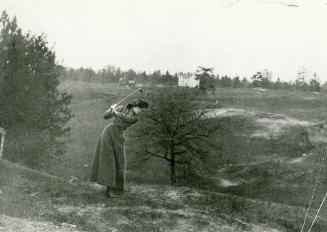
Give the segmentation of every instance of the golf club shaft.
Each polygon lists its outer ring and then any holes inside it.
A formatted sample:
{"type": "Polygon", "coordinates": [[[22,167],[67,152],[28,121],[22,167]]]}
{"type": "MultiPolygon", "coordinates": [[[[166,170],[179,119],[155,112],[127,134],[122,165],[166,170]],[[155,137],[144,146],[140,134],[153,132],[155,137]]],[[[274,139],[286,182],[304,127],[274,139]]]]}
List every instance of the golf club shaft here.
{"type": "Polygon", "coordinates": [[[2,159],[4,146],[5,140],[6,131],[2,128],[0,128],[1,139],[0,152],[0,159],[2,159]]]}
{"type": "Polygon", "coordinates": [[[139,91],[141,91],[141,89],[138,89],[134,91],[122,99],[118,102],[116,104],[118,105],[125,101],[126,100],[131,96],[138,92],[139,91]]]}

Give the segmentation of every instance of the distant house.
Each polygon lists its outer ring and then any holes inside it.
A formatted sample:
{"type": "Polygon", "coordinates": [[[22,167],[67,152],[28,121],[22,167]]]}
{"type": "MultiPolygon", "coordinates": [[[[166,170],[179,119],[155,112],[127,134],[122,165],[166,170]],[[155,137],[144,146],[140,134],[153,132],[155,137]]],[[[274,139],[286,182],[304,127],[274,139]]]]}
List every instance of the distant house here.
{"type": "Polygon", "coordinates": [[[186,74],[179,74],[178,77],[178,86],[194,87],[198,87],[199,85],[199,80],[196,79],[196,75],[193,73],[188,73],[186,74]]]}
{"type": "Polygon", "coordinates": [[[124,86],[126,83],[126,79],[123,77],[119,79],[119,84],[120,86],[124,86]]]}
{"type": "Polygon", "coordinates": [[[127,79],[123,77],[124,78],[120,78],[119,81],[119,85],[122,86],[128,87],[132,87],[134,88],[136,84],[136,81],[134,80],[127,80],[127,79]]]}
{"type": "Polygon", "coordinates": [[[128,82],[128,86],[133,87],[134,88],[136,84],[135,80],[129,80],[128,82]]]}

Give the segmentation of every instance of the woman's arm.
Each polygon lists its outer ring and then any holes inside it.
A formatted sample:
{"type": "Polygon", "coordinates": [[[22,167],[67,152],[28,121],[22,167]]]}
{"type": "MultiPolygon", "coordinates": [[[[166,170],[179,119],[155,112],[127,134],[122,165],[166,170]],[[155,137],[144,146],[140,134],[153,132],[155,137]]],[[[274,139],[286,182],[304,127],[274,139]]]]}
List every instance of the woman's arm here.
{"type": "Polygon", "coordinates": [[[135,123],[137,121],[137,117],[136,116],[132,116],[128,115],[124,112],[125,107],[121,106],[116,106],[118,105],[114,104],[110,106],[110,108],[106,111],[105,111],[104,115],[104,119],[109,119],[115,116],[121,119],[130,123],[135,123]]]}
{"type": "Polygon", "coordinates": [[[6,135],[6,130],[0,127],[0,132],[2,135],[6,135]]]}
{"type": "Polygon", "coordinates": [[[125,113],[124,110],[125,112],[125,107],[121,106],[113,105],[112,109],[114,114],[119,118],[127,122],[133,124],[131,123],[135,123],[138,120],[136,116],[132,116],[125,113]]]}
{"type": "Polygon", "coordinates": [[[105,111],[104,115],[104,119],[109,119],[113,117],[115,115],[111,106],[109,109],[105,111]]]}

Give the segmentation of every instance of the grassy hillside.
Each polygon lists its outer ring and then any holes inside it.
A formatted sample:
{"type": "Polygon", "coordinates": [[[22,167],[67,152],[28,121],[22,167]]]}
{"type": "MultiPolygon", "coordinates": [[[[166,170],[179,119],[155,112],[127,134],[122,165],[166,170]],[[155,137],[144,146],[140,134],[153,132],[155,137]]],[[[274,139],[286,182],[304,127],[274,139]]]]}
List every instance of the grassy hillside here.
{"type": "MultiPolygon", "coordinates": [[[[207,99],[207,105],[214,108],[209,112],[215,121],[221,125],[220,129],[212,139],[216,145],[211,154],[211,173],[205,173],[203,177],[211,183],[210,189],[214,189],[219,192],[301,207],[307,206],[318,170],[323,167],[322,173],[313,207],[317,208],[327,188],[327,184],[325,164],[320,160],[325,156],[327,137],[325,121],[327,111],[325,103],[327,99],[326,94],[288,92],[269,90],[265,92],[259,92],[253,89],[218,89],[214,95],[208,94],[207,99]]],[[[112,84],[108,84],[77,82],[67,82],[61,86],[74,96],[71,107],[76,116],[70,123],[72,130],[71,136],[66,141],[69,150],[60,157],[49,162],[46,171],[56,175],[62,176],[68,180],[74,178],[81,180],[86,180],[88,176],[94,148],[101,130],[107,122],[102,118],[103,112],[111,104],[132,91],[112,84]]],[[[132,128],[127,131],[128,181],[133,183],[160,184],[168,184],[167,165],[155,159],[141,162],[135,158],[130,134],[134,132],[132,128]]],[[[315,214],[313,209],[311,215],[315,214]]]]}
{"type": "MultiPolygon", "coordinates": [[[[276,232],[296,228],[299,219],[299,215],[304,209],[280,205],[206,191],[200,191],[185,187],[173,187],[162,185],[140,185],[130,184],[123,196],[116,196],[109,199],[104,197],[103,189],[99,186],[84,182],[68,182],[63,179],[36,171],[5,161],[0,161],[0,230],[7,231],[15,231],[19,230],[28,231],[90,231],[94,232],[107,231],[209,231],[217,232],[222,231],[251,231],[262,232],[267,231],[276,232]]],[[[325,225],[325,221],[320,219],[320,225],[325,225]]]]}
{"type": "MultiPolygon", "coordinates": [[[[61,87],[67,90],[73,97],[71,108],[75,116],[69,123],[72,129],[71,135],[67,140],[68,150],[66,154],[54,164],[51,161],[49,169],[55,174],[67,176],[75,176],[86,180],[89,170],[93,152],[99,135],[104,126],[108,121],[103,120],[103,113],[107,108],[111,104],[132,91],[131,89],[121,88],[117,85],[113,84],[89,83],[85,82],[65,82],[61,87]]],[[[301,93],[282,91],[268,91],[264,93],[251,89],[218,89],[214,95],[209,95],[206,102],[209,106],[212,102],[218,102],[220,107],[227,108],[234,108],[244,110],[252,111],[256,114],[255,117],[263,119],[268,118],[270,122],[281,117],[289,116],[297,120],[304,120],[312,123],[319,122],[326,118],[327,114],[326,95],[319,95],[311,93],[301,93]],[[279,115],[267,114],[268,113],[280,114],[279,115]]],[[[253,124],[252,118],[226,117],[221,120],[225,130],[224,138],[228,146],[228,141],[237,133],[248,133],[263,125],[253,124]]],[[[273,151],[278,154],[281,150],[294,152],[289,156],[303,155],[299,152],[305,151],[305,149],[294,151],[294,145],[287,150],[285,144],[280,144],[279,150],[273,151]]],[[[128,155],[133,153],[133,149],[132,144],[127,144],[128,155]]],[[[258,138],[255,143],[260,144],[265,141],[258,138]]],[[[221,134],[217,133],[217,140],[221,139],[221,134]]],[[[252,146],[247,146],[245,151],[250,150],[252,146]]],[[[132,127],[126,133],[132,133],[132,127]]],[[[302,133],[300,126],[297,133],[302,133]]],[[[293,136],[292,132],[289,134],[284,136],[293,136]]],[[[131,137],[127,135],[127,143],[131,137]]],[[[133,163],[138,161],[128,159],[133,163]]],[[[223,153],[236,153],[227,151],[223,153]]],[[[165,182],[165,177],[160,179],[165,182]]],[[[278,149],[276,145],[273,149],[278,149]]],[[[239,160],[234,160],[234,162],[239,162],[239,160]]]]}
{"type": "Polygon", "coordinates": [[[265,92],[261,92],[254,89],[236,89],[227,88],[223,89],[217,89],[216,94],[209,96],[210,99],[219,101],[224,106],[231,106],[236,108],[253,109],[270,113],[274,113],[281,114],[303,120],[314,121],[326,121],[327,117],[327,95],[323,93],[299,92],[283,90],[268,90],[265,92]]]}
{"type": "MultiPolygon", "coordinates": [[[[207,105],[218,105],[222,108],[210,110],[211,116],[221,125],[220,129],[212,139],[216,146],[212,153],[213,180],[219,185],[222,178],[239,183],[241,185],[219,188],[219,191],[230,192],[244,196],[252,197],[279,202],[305,205],[310,196],[311,185],[319,168],[324,151],[322,142],[327,141],[324,128],[320,129],[314,125],[323,122],[327,112],[325,103],[327,99],[326,94],[302,93],[274,90],[269,90],[265,92],[259,92],[254,89],[217,89],[216,94],[207,96],[207,105]],[[304,154],[315,154],[303,162],[290,165],[286,163],[304,154]],[[232,168],[220,169],[227,165],[237,165],[232,168]],[[274,191],[283,192],[283,195],[276,195],[274,191]],[[293,188],[296,184],[300,188],[293,188]],[[294,194],[299,196],[294,199],[294,194]]],[[[61,86],[74,96],[71,107],[76,116],[70,123],[72,134],[67,140],[68,151],[61,157],[50,162],[47,170],[54,174],[69,177],[73,176],[83,180],[87,179],[89,172],[94,148],[101,130],[108,121],[102,120],[103,111],[111,104],[133,90],[111,84],[77,82],[67,82],[61,86]]],[[[158,160],[140,161],[132,154],[134,150],[130,134],[134,132],[132,128],[127,131],[128,181],[138,181],[144,183],[168,183],[167,166],[158,160]]]]}

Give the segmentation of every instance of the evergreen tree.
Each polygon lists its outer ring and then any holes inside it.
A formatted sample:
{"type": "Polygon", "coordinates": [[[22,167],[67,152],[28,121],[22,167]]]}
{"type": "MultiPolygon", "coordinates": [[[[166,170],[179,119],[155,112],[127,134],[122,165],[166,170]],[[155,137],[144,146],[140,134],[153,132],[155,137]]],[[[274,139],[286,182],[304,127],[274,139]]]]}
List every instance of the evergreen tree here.
{"type": "Polygon", "coordinates": [[[310,84],[310,91],[315,92],[320,92],[321,90],[321,86],[316,73],[315,74],[314,72],[313,77],[310,81],[309,86],[310,84]]]}
{"type": "Polygon", "coordinates": [[[199,81],[199,89],[205,92],[209,90],[210,90],[213,92],[215,92],[215,82],[213,76],[213,68],[208,68],[202,67],[200,66],[197,71],[197,72],[196,76],[199,81]]]}
{"type": "Polygon", "coordinates": [[[300,67],[302,68],[298,71],[297,76],[295,83],[295,86],[296,90],[307,91],[309,89],[309,85],[306,82],[307,72],[305,68],[304,67],[300,67]]]}
{"type": "Polygon", "coordinates": [[[279,77],[278,77],[276,82],[273,84],[273,88],[276,89],[281,89],[282,88],[282,84],[279,77]]]}
{"type": "MultiPolygon", "coordinates": [[[[67,121],[73,116],[68,107],[72,97],[65,92],[60,92],[58,89],[62,67],[56,64],[54,51],[50,50],[44,35],[36,36],[25,34],[18,28],[16,17],[12,21],[4,10],[1,16],[0,23],[1,28],[0,43],[0,121],[9,132],[9,135],[18,137],[18,134],[10,133],[19,131],[26,134],[30,132],[27,139],[35,139],[39,143],[34,145],[33,150],[34,154],[21,154],[17,153],[17,156],[26,158],[32,164],[36,164],[42,160],[42,156],[46,156],[48,150],[55,150],[56,154],[62,153],[63,145],[58,139],[70,130],[66,125],[67,121]]],[[[20,141],[20,146],[24,146],[24,141],[20,141]]],[[[15,159],[14,154],[9,158],[15,159]]],[[[27,151],[26,147],[21,151],[27,151]]]]}
{"type": "Polygon", "coordinates": [[[223,76],[220,80],[220,86],[226,88],[232,87],[232,79],[226,75],[227,76],[223,76]]]}
{"type": "Polygon", "coordinates": [[[250,84],[246,77],[243,77],[242,82],[241,83],[243,88],[245,88],[249,86],[250,84]]]}
{"type": "Polygon", "coordinates": [[[240,88],[242,84],[239,77],[237,76],[233,78],[232,83],[232,87],[235,88],[240,88]]]}

